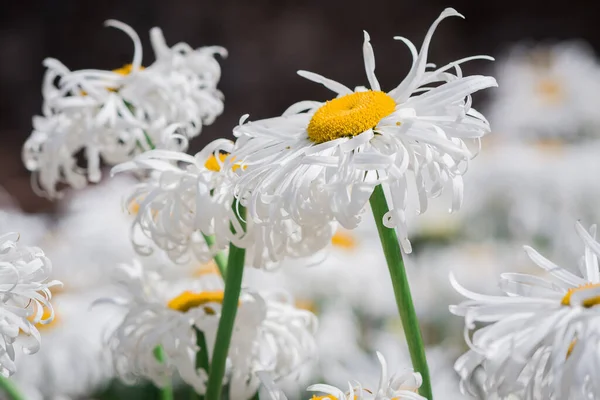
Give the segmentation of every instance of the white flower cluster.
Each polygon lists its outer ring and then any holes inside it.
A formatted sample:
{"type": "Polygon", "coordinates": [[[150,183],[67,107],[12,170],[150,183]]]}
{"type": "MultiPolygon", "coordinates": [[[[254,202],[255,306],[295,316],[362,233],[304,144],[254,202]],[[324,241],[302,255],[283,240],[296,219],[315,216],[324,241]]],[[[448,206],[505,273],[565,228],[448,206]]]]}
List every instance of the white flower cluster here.
{"type": "MultiPolygon", "coordinates": [[[[206,371],[196,365],[196,355],[202,344],[196,335],[202,331],[205,345],[210,358],[216,335],[224,289],[222,279],[211,270],[196,279],[166,280],[160,273],[144,270],[139,263],[121,267],[120,282],[128,295],[126,298],[114,298],[109,300],[126,308],[127,312],[123,321],[111,335],[108,340],[117,373],[127,382],[134,382],[141,377],[151,379],[157,386],[163,386],[175,371],[200,394],[205,392],[206,371]],[[159,346],[163,353],[162,359],[157,358],[155,350],[159,346]]],[[[289,375],[314,357],[316,349],[314,338],[317,325],[316,317],[308,311],[295,308],[289,297],[282,293],[264,293],[246,292],[241,296],[229,354],[228,380],[231,399],[249,399],[256,393],[260,383],[254,372],[267,371],[278,378],[289,375]]]]}
{"type": "Polygon", "coordinates": [[[51,270],[51,264],[40,249],[33,247],[23,247],[18,244],[19,235],[14,233],[0,235],[0,373],[5,376],[13,375],[16,371],[15,356],[15,342],[19,340],[19,345],[25,354],[34,354],[40,349],[40,334],[36,325],[51,323],[54,317],[54,311],[50,303],[51,295],[50,288],[61,284],[57,281],[48,281],[51,270]]]}
{"type": "Polygon", "coordinates": [[[475,332],[470,340],[466,332],[467,342],[472,349],[457,361],[455,367],[463,379],[463,384],[469,392],[473,393],[473,374],[481,366],[485,373],[484,391],[501,396],[517,395],[524,399],[572,399],[597,398],[600,394],[600,387],[596,378],[600,348],[600,285],[600,245],[595,239],[597,226],[592,226],[589,233],[577,222],[577,231],[585,246],[585,251],[579,266],[580,274],[574,274],[548,260],[529,246],[524,249],[533,262],[550,274],[550,279],[528,274],[506,273],[501,276],[500,285],[506,296],[493,296],[474,293],[462,287],[451,277],[452,282],[457,291],[469,299],[456,306],[451,306],[452,312],[465,318],[465,329],[475,330],[478,322],[487,324],[475,332]]]}
{"type": "Polygon", "coordinates": [[[101,178],[101,163],[116,164],[130,159],[135,155],[151,148],[186,149],[188,140],[200,133],[203,125],[211,124],[223,110],[222,94],[216,87],[220,78],[220,66],[214,57],[216,53],[225,56],[227,51],[219,47],[206,47],[195,50],[183,42],[169,48],[159,28],[152,29],[150,35],[156,61],[146,68],[141,65],[142,49],[139,37],[130,27],[117,21],[109,20],[106,24],[124,31],[133,41],[135,50],[132,63],[113,71],[93,70],[71,71],[58,60],[49,58],[43,62],[47,69],[42,86],[43,102],[43,115],[33,118],[34,131],[23,147],[23,158],[25,165],[32,173],[33,187],[46,196],[55,197],[59,195],[60,183],[79,188],[85,186],[87,181],[96,182],[101,178]],[[79,156],[86,159],[85,168],[80,165],[79,156]]]}
{"type": "MultiPolygon", "coordinates": [[[[386,361],[382,354],[377,351],[377,357],[381,367],[378,387],[374,390],[370,389],[358,382],[352,383],[348,381],[348,389],[345,391],[332,385],[319,384],[311,385],[306,389],[309,391],[326,394],[322,396],[313,395],[313,399],[358,400],[427,400],[421,396],[417,392],[422,383],[422,379],[419,373],[415,373],[409,370],[398,373],[388,378],[388,369],[386,361]]],[[[258,373],[263,382],[264,386],[263,393],[271,400],[285,400],[287,399],[284,393],[273,384],[272,377],[265,371],[258,373]]]]}
{"type": "Polygon", "coordinates": [[[152,174],[150,178],[138,184],[125,201],[125,208],[137,210],[132,229],[132,241],[138,253],[145,255],[150,254],[155,246],[165,251],[171,260],[177,263],[189,262],[191,257],[201,262],[208,262],[216,252],[224,249],[231,243],[250,250],[249,265],[268,268],[279,265],[283,259],[307,257],[327,246],[333,232],[333,225],[328,222],[312,226],[310,231],[289,220],[282,220],[270,225],[259,225],[250,220],[244,229],[238,219],[239,208],[235,207],[234,184],[240,169],[237,165],[230,167],[234,170],[234,176],[224,172],[222,168],[227,156],[233,150],[233,143],[227,140],[219,139],[211,143],[194,156],[178,152],[156,150],[147,152],[126,163],[116,166],[113,172],[150,170],[152,174]],[[215,242],[209,245],[206,240],[206,236],[215,236],[215,242]],[[151,239],[152,245],[146,244],[142,238],[151,239]]]}

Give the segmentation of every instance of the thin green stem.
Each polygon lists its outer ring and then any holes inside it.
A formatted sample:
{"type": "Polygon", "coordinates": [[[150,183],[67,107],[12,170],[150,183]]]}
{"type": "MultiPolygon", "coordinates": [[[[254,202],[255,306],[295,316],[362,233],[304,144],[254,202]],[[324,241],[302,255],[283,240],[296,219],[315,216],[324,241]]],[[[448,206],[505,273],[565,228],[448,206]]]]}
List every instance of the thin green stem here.
{"type": "MultiPolygon", "coordinates": [[[[227,262],[225,255],[221,252],[217,252],[214,256],[213,258],[219,270],[222,277],[225,278],[226,274],[227,262]]],[[[214,237],[211,235],[207,235],[203,234],[206,244],[210,247],[214,245],[215,241],[214,237]]]]}
{"type": "Polygon", "coordinates": [[[421,395],[430,400],[432,399],[431,383],[421,331],[415,311],[401,251],[395,230],[383,226],[383,217],[389,210],[382,187],[378,185],[371,196],[370,202],[390,274],[392,282],[397,305],[408,345],[414,369],[422,375],[423,383],[419,391],[421,395]]]}
{"type": "MultiPolygon", "coordinates": [[[[159,394],[159,400],[173,400],[173,391],[172,386],[170,381],[161,388],[159,388],[160,393],[159,394]]],[[[164,351],[161,346],[157,346],[154,350],[154,355],[156,359],[160,362],[165,362],[165,356],[164,351]]]]}
{"type": "MultiPolygon", "coordinates": [[[[194,326],[194,328],[196,335],[196,341],[199,349],[196,355],[196,363],[195,365],[196,369],[201,369],[205,370],[207,374],[210,372],[209,355],[205,337],[204,333],[200,330],[194,326]]],[[[203,400],[204,396],[200,395],[192,388],[190,393],[190,400],[203,400]]]]}
{"type": "Polygon", "coordinates": [[[0,375],[0,392],[4,392],[9,400],[25,400],[25,398],[20,392],[14,382],[9,378],[3,377],[5,376],[0,375]]]}
{"type": "MultiPolygon", "coordinates": [[[[231,243],[228,257],[227,272],[225,279],[225,288],[221,316],[219,321],[210,370],[205,400],[220,400],[221,396],[223,378],[225,371],[226,362],[234,326],[241,289],[245,258],[245,249],[239,248],[231,243]]],[[[240,206],[240,223],[245,230],[245,209],[240,206]]],[[[238,205],[234,203],[234,208],[238,205]]]]}
{"type": "MultiPolygon", "coordinates": [[[[146,141],[151,150],[157,149],[153,142],[149,135],[148,135],[146,131],[143,131],[144,136],[146,141]]],[[[129,102],[125,100],[124,99],[124,103],[130,112],[133,114],[135,113],[135,108],[132,103],[129,102]]],[[[136,140],[137,144],[143,152],[144,148],[139,140],[136,140]]]]}

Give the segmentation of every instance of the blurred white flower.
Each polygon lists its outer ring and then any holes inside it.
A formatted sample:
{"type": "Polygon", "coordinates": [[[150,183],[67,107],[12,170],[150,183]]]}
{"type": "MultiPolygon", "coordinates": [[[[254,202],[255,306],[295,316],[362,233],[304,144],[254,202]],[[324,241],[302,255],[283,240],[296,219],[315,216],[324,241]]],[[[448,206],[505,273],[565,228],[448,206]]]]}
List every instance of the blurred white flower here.
{"type": "MultiPolygon", "coordinates": [[[[221,168],[233,146],[230,140],[220,139],[212,142],[194,156],[179,152],[154,150],[140,155],[133,160],[113,168],[113,173],[128,171],[146,171],[151,174],[150,178],[138,184],[127,198],[125,206],[136,213],[132,229],[132,241],[137,252],[144,255],[151,254],[154,245],[165,251],[169,258],[176,263],[187,263],[191,257],[201,262],[208,262],[217,251],[224,250],[231,243],[250,250],[247,257],[247,264],[257,267],[271,267],[286,258],[307,257],[326,246],[331,237],[333,228],[328,221],[310,228],[301,227],[288,220],[278,220],[276,224],[261,226],[250,221],[244,229],[238,219],[239,210],[234,208],[234,187],[236,175],[225,174],[221,168]],[[214,242],[211,246],[207,245],[205,236],[214,236],[214,242]]],[[[232,169],[237,171],[240,167],[233,164],[232,169]]]]}
{"type": "MultiPolygon", "coordinates": [[[[161,387],[176,369],[185,382],[191,385],[199,393],[205,392],[206,372],[196,368],[196,353],[199,349],[195,329],[203,332],[210,357],[215,339],[223,296],[223,284],[218,275],[207,274],[195,280],[167,281],[156,273],[143,271],[140,264],[121,268],[123,276],[121,282],[131,297],[127,299],[112,299],[115,303],[123,305],[127,311],[125,318],[107,341],[112,352],[117,373],[127,382],[135,381],[139,377],[146,377],[161,387]],[[154,350],[160,346],[165,356],[162,362],[155,359],[154,350]]],[[[263,294],[244,292],[241,297],[229,353],[227,377],[231,399],[247,399],[253,396],[260,384],[254,373],[263,369],[279,377],[292,374],[315,355],[314,333],[316,328],[316,318],[308,311],[295,309],[287,297],[280,294],[263,294]]]]}
{"type": "Polygon", "coordinates": [[[35,324],[47,324],[53,321],[54,311],[50,302],[51,296],[50,288],[59,285],[61,282],[48,280],[52,268],[50,262],[39,248],[33,247],[23,247],[18,244],[19,237],[17,233],[0,234],[0,373],[5,376],[9,376],[15,373],[16,369],[15,361],[15,341],[19,341],[20,346],[25,354],[34,354],[40,349],[40,334],[35,324]]]}
{"type": "Polygon", "coordinates": [[[518,45],[502,60],[496,65],[496,76],[500,85],[499,89],[494,93],[489,110],[490,120],[498,136],[514,140],[522,140],[560,138],[571,142],[583,134],[589,134],[600,127],[600,118],[597,111],[600,89],[600,68],[592,49],[585,43],[573,41],[553,44],[539,44],[534,46],[518,45]]]}
{"type": "Polygon", "coordinates": [[[111,360],[103,342],[103,334],[119,316],[114,308],[91,309],[91,303],[101,295],[105,296],[115,289],[105,286],[84,292],[60,292],[52,300],[56,312],[54,321],[48,325],[37,324],[44,345],[36,354],[24,357],[17,357],[16,362],[18,370],[12,378],[18,387],[23,389],[28,398],[53,399],[88,398],[92,394],[103,388],[113,376],[111,360]]]}
{"type": "Polygon", "coordinates": [[[110,274],[106,271],[111,271],[116,265],[130,261],[135,255],[130,242],[129,231],[134,218],[121,208],[121,199],[137,181],[124,176],[111,179],[89,187],[81,191],[71,192],[60,205],[57,221],[39,244],[45,251],[49,258],[53,260],[54,266],[51,276],[63,282],[66,290],[73,291],[77,290],[86,291],[110,283],[110,274]]]}
{"type": "Polygon", "coordinates": [[[64,184],[77,188],[85,186],[87,181],[96,182],[101,178],[101,160],[109,164],[124,162],[136,154],[155,147],[181,150],[186,148],[188,139],[199,134],[202,126],[213,122],[223,109],[222,95],[216,88],[220,75],[220,68],[214,57],[214,53],[227,54],[223,48],[210,47],[193,50],[186,44],[180,43],[171,48],[167,47],[160,29],[154,28],[151,32],[151,39],[157,60],[145,69],[141,66],[142,50],[140,39],[133,29],[119,21],[109,20],[106,25],[122,30],[132,39],[135,48],[132,63],[114,71],[92,70],[71,71],[58,60],[49,58],[43,62],[47,69],[42,87],[43,101],[43,115],[33,118],[34,131],[23,147],[23,158],[25,165],[32,173],[33,186],[40,194],[52,197],[60,196],[59,185],[64,184]],[[79,152],[86,160],[85,167],[78,165],[79,152]]]}
{"type": "MultiPolygon", "coordinates": [[[[356,381],[348,382],[348,388],[346,392],[334,386],[323,384],[315,384],[308,387],[308,391],[322,393],[325,395],[313,395],[312,400],[427,400],[418,394],[418,390],[422,383],[421,375],[410,370],[406,370],[396,374],[388,378],[388,373],[386,360],[381,353],[377,352],[377,356],[380,364],[380,373],[378,387],[367,387],[356,381]]],[[[276,387],[271,376],[265,372],[260,372],[259,375],[264,386],[262,391],[272,400],[284,400],[286,398],[282,391],[276,387]]]]}
{"type": "Polygon", "coordinates": [[[600,302],[600,272],[598,262],[600,244],[595,241],[596,227],[592,226],[589,233],[577,222],[576,229],[586,248],[579,267],[582,276],[576,275],[554,264],[529,247],[524,248],[533,262],[550,274],[550,279],[520,273],[506,273],[501,275],[500,286],[507,296],[492,296],[473,293],[459,285],[452,275],[451,280],[456,290],[469,299],[456,306],[451,306],[451,312],[465,318],[465,337],[471,349],[456,362],[455,368],[462,378],[462,382],[468,393],[473,391],[472,376],[481,366],[485,374],[484,388],[486,392],[503,396],[518,394],[524,399],[596,398],[600,393],[597,380],[600,330],[600,312],[597,306],[600,302]],[[469,331],[476,329],[476,323],[487,323],[470,337],[469,331]]]}
{"type": "Polygon", "coordinates": [[[375,318],[397,316],[397,307],[393,294],[393,290],[381,245],[373,218],[368,218],[354,230],[338,229],[330,240],[330,244],[322,251],[307,259],[285,261],[285,268],[265,273],[250,271],[245,271],[245,277],[249,283],[265,289],[274,286],[281,287],[290,292],[296,299],[307,307],[319,308],[330,303],[343,303],[357,312],[375,318]]]}
{"type": "Polygon", "coordinates": [[[407,45],[413,57],[413,65],[406,78],[395,88],[387,93],[383,92],[375,75],[375,62],[369,36],[365,31],[363,50],[365,68],[371,90],[361,86],[353,90],[341,84],[311,72],[299,71],[300,75],[335,92],[336,98],[328,102],[304,101],[294,104],[280,117],[244,123],[244,117],[233,132],[238,138],[230,163],[242,163],[244,170],[237,183],[238,195],[248,207],[250,216],[258,223],[268,224],[279,219],[292,219],[301,225],[321,224],[325,220],[336,220],[347,229],[355,228],[375,186],[381,182],[386,191],[391,210],[385,217],[385,226],[398,227],[401,242],[406,253],[411,250],[407,235],[405,211],[409,177],[413,176],[419,195],[421,213],[426,211],[428,198],[438,196],[447,185],[453,189],[452,209],[458,209],[462,201],[462,176],[473,153],[465,143],[470,140],[476,144],[490,128],[485,118],[471,107],[471,93],[497,85],[493,77],[477,76],[463,77],[460,64],[475,59],[490,59],[484,55],[461,59],[434,70],[427,70],[427,55],[432,36],[440,21],[451,16],[462,16],[453,9],[446,9],[429,29],[419,53],[411,42],[402,37],[395,37],[407,45]],[[433,89],[427,85],[442,83],[433,89]]]}
{"type": "Polygon", "coordinates": [[[506,143],[490,148],[473,161],[471,173],[465,177],[466,188],[464,209],[459,216],[465,232],[469,238],[478,240],[483,237],[507,238],[514,243],[541,241],[548,243],[548,249],[557,253],[549,255],[559,260],[568,261],[564,256],[565,247],[579,246],[579,242],[574,242],[574,235],[569,235],[573,220],[600,220],[600,210],[595,199],[600,195],[600,187],[596,183],[595,177],[600,170],[600,161],[597,156],[600,149],[600,143],[576,144],[560,148],[544,149],[522,143],[506,143]]]}

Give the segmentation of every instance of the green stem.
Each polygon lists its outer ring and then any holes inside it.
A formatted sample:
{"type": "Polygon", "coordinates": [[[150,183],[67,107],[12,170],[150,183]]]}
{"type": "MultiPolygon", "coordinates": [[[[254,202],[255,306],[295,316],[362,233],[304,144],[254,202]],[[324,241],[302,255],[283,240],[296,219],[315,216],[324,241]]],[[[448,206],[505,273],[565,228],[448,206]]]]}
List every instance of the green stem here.
{"type": "Polygon", "coordinates": [[[25,398],[20,392],[14,382],[10,379],[0,375],[0,392],[4,392],[9,400],[24,400],[25,398]]]}
{"type": "Polygon", "coordinates": [[[383,224],[383,217],[389,210],[382,187],[378,185],[371,196],[370,202],[390,274],[392,282],[397,305],[402,323],[414,369],[422,375],[423,383],[419,391],[421,395],[430,400],[432,399],[432,392],[428,366],[422,337],[412,298],[400,247],[396,233],[394,229],[386,228],[383,224]]]}
{"type": "MultiPolygon", "coordinates": [[[[203,332],[197,328],[195,326],[194,328],[196,335],[196,341],[199,349],[196,355],[196,363],[195,365],[196,369],[201,369],[205,370],[207,374],[210,372],[209,356],[205,336],[203,332]]],[[[190,398],[192,400],[203,400],[205,396],[199,395],[192,387],[190,398]]]]}
{"type": "MultiPolygon", "coordinates": [[[[206,394],[205,398],[208,400],[217,400],[221,399],[222,384],[227,358],[235,321],[241,289],[245,258],[245,249],[239,248],[231,243],[228,257],[227,272],[225,279],[225,288],[220,320],[218,325],[217,334],[214,346],[206,394]]],[[[245,230],[245,209],[240,206],[240,223],[245,230]]]]}
{"type": "MultiPolygon", "coordinates": [[[[148,145],[152,150],[156,149],[156,147],[149,136],[146,131],[143,131],[144,136],[146,141],[148,145]]],[[[132,103],[129,102],[125,100],[124,99],[124,103],[128,109],[133,115],[135,111],[135,108],[132,103]]],[[[137,144],[143,152],[144,149],[142,145],[138,139],[137,144]]]]}
{"type": "MultiPolygon", "coordinates": [[[[169,382],[159,389],[160,391],[159,396],[159,400],[173,400],[173,392],[171,382],[169,382]]],[[[161,346],[157,346],[154,350],[154,355],[156,359],[160,362],[165,362],[165,356],[164,351],[161,346]]]]}
{"type": "MultiPolygon", "coordinates": [[[[226,274],[227,262],[225,256],[222,252],[217,252],[214,256],[214,260],[217,265],[218,268],[222,277],[225,278],[226,274]]],[[[203,234],[206,244],[210,247],[214,245],[215,241],[214,237],[211,235],[207,235],[203,234]]]]}

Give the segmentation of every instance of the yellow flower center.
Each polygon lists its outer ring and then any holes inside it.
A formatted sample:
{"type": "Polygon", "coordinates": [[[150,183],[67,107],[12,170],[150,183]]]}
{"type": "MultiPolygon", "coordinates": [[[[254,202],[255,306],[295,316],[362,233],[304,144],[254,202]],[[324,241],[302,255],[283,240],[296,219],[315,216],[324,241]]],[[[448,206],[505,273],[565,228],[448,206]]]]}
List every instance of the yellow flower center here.
{"type": "Polygon", "coordinates": [[[568,349],[566,357],[568,360],[568,358],[571,354],[573,351],[576,344],[576,339],[574,339],[570,344],[568,348],[568,349]]]}
{"type": "Polygon", "coordinates": [[[396,106],[395,101],[386,93],[379,91],[366,91],[353,93],[329,101],[315,112],[308,126],[307,130],[309,139],[315,143],[321,143],[344,137],[353,137],[377,126],[381,119],[391,114],[396,106]]]}
{"type": "Polygon", "coordinates": [[[331,242],[333,246],[345,249],[356,249],[357,245],[355,238],[350,233],[342,231],[338,231],[332,236],[331,242]]]}
{"type": "Polygon", "coordinates": [[[564,96],[563,89],[561,85],[556,79],[547,78],[539,81],[536,86],[537,93],[539,94],[544,102],[551,105],[558,104],[562,100],[564,96]]]}
{"type": "MultiPolygon", "coordinates": [[[[561,301],[561,305],[570,306],[571,304],[571,296],[575,293],[582,290],[600,287],[600,284],[595,284],[589,283],[580,286],[576,288],[569,289],[561,301]]],[[[584,300],[582,303],[583,307],[588,308],[598,305],[600,305],[600,296],[595,296],[584,300]]]]}
{"type": "MultiPolygon", "coordinates": [[[[216,172],[220,172],[221,166],[225,161],[229,155],[225,153],[221,153],[217,156],[219,157],[219,161],[217,161],[217,158],[213,155],[210,156],[205,163],[205,168],[206,168],[211,171],[216,172]]],[[[232,171],[236,172],[235,171],[241,167],[237,164],[232,165],[232,171]]],[[[245,166],[244,169],[246,168],[245,166]]]]}
{"type": "MultiPolygon", "coordinates": [[[[222,303],[223,301],[224,291],[207,291],[196,293],[189,291],[185,291],[168,302],[168,307],[176,311],[185,312],[193,308],[204,306],[210,303],[222,303]]],[[[211,308],[207,306],[203,308],[207,314],[213,314],[216,312],[211,308]]]]}
{"type": "MultiPolygon", "coordinates": [[[[43,323],[40,321],[35,324],[35,326],[39,331],[46,330],[56,326],[56,323],[58,319],[57,316],[56,312],[55,312],[53,320],[46,323],[43,323]]],[[[44,308],[41,320],[44,321],[44,320],[48,320],[50,318],[51,314],[50,310],[48,308],[44,308]]],[[[28,320],[32,323],[34,319],[33,315],[28,317],[28,320]]]]}
{"type": "Polygon", "coordinates": [[[209,275],[215,275],[219,276],[220,274],[218,267],[214,261],[210,261],[210,262],[203,264],[202,264],[193,270],[192,275],[194,277],[201,277],[209,275]]]}
{"type": "Polygon", "coordinates": [[[318,312],[318,306],[313,300],[307,299],[296,299],[295,304],[296,308],[312,312],[313,314],[317,314],[318,312]]]}
{"type": "Polygon", "coordinates": [[[337,398],[332,396],[332,395],[321,396],[313,395],[314,396],[310,399],[313,400],[338,400],[337,398]]]}
{"type": "MultiPolygon", "coordinates": [[[[113,72],[124,76],[128,75],[132,72],[133,68],[133,65],[131,64],[126,64],[121,67],[117,69],[114,69],[113,72]]],[[[139,70],[141,70],[145,69],[142,65],[141,67],[140,65],[139,70]]]]}

